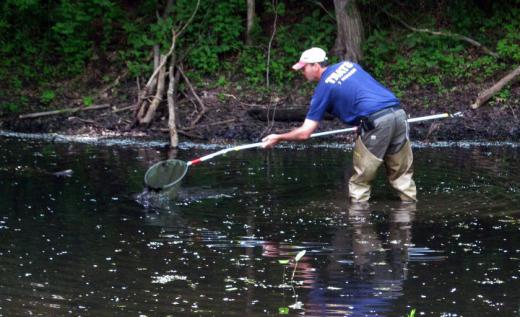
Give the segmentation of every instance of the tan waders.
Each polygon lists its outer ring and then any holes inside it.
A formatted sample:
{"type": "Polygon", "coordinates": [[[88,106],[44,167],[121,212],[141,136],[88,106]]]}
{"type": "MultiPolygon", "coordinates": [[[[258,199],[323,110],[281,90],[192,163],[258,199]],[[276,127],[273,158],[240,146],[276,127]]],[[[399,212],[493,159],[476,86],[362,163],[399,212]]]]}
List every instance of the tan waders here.
{"type": "Polygon", "coordinates": [[[353,174],[349,181],[349,195],[353,201],[358,202],[369,201],[371,189],[370,182],[375,178],[378,167],[382,164],[383,160],[378,158],[370,152],[362,142],[359,136],[356,141],[353,156],[353,174]]]}
{"type": "Polygon", "coordinates": [[[388,179],[393,188],[395,188],[399,193],[401,200],[406,201],[417,201],[416,196],[416,188],[415,183],[412,178],[413,174],[413,170],[412,166],[413,160],[413,156],[411,146],[408,140],[401,149],[396,154],[387,154],[385,157],[385,164],[386,166],[388,179]]]}
{"type": "Polygon", "coordinates": [[[416,187],[412,178],[413,172],[412,166],[413,160],[413,156],[410,143],[408,139],[408,125],[404,110],[398,108],[384,109],[384,115],[378,116],[373,121],[374,128],[368,132],[362,129],[360,134],[356,139],[353,156],[353,174],[349,181],[349,196],[353,202],[361,202],[369,200],[371,191],[371,181],[375,178],[377,170],[382,163],[385,162],[389,181],[393,188],[397,190],[402,201],[416,201],[416,187]]]}

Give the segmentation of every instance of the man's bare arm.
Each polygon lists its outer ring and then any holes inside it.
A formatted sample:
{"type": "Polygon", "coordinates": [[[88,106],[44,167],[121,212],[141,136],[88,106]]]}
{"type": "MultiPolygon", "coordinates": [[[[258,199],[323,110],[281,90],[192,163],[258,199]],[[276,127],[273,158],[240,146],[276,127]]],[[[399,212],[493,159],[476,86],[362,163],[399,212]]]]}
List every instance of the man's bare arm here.
{"type": "Polygon", "coordinates": [[[263,143],[262,148],[271,148],[282,141],[302,141],[310,138],[311,134],[318,128],[319,122],[314,120],[306,119],[303,124],[299,127],[293,130],[286,133],[280,134],[271,134],[262,139],[263,143]]]}

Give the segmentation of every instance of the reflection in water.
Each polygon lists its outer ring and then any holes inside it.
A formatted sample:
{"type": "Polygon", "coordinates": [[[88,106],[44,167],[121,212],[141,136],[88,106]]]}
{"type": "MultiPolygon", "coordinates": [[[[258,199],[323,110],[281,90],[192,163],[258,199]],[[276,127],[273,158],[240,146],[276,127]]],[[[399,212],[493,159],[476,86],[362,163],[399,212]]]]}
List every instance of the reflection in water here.
{"type": "MultiPolygon", "coordinates": [[[[356,316],[377,315],[384,316],[384,312],[391,311],[394,300],[403,295],[403,285],[408,276],[408,263],[415,261],[437,261],[445,259],[427,248],[417,248],[412,243],[412,226],[416,210],[416,203],[396,203],[387,210],[387,220],[381,221],[373,218],[376,213],[367,203],[350,205],[346,213],[339,215],[338,224],[330,228],[330,238],[326,241],[305,241],[298,244],[255,238],[255,220],[249,216],[246,221],[246,236],[236,236],[230,229],[234,221],[222,220],[224,226],[205,224],[198,219],[178,212],[148,214],[146,218],[149,224],[162,228],[157,240],[151,244],[170,245],[170,252],[176,249],[188,247],[192,250],[196,250],[197,262],[212,261],[214,268],[222,268],[228,260],[237,271],[233,274],[226,273],[228,289],[246,291],[248,302],[270,302],[262,296],[265,289],[279,290],[279,305],[291,307],[291,311],[305,311],[306,316],[356,316]],[[292,259],[302,249],[308,252],[298,263],[293,291],[281,285],[291,279],[289,273],[296,267],[293,261],[284,271],[277,259],[292,259]],[[271,260],[267,267],[262,258],[271,260]],[[279,273],[273,275],[273,269],[279,273]],[[295,305],[302,301],[303,305],[295,305]]],[[[189,271],[177,270],[163,272],[153,278],[159,280],[180,276],[198,286],[189,271]]],[[[189,266],[191,262],[184,260],[182,265],[189,266]]],[[[186,251],[183,259],[189,258],[186,251]]]]}
{"type": "Polygon", "coordinates": [[[308,296],[308,313],[314,316],[338,316],[353,315],[360,316],[371,315],[376,312],[380,314],[390,309],[392,300],[402,295],[403,282],[407,279],[407,267],[409,260],[408,251],[411,246],[411,229],[416,207],[416,203],[401,203],[396,207],[390,210],[388,231],[378,232],[376,225],[371,219],[372,214],[368,203],[356,203],[349,206],[346,218],[346,226],[340,226],[336,228],[331,241],[332,252],[328,256],[327,264],[318,282],[314,285],[308,296]]]}

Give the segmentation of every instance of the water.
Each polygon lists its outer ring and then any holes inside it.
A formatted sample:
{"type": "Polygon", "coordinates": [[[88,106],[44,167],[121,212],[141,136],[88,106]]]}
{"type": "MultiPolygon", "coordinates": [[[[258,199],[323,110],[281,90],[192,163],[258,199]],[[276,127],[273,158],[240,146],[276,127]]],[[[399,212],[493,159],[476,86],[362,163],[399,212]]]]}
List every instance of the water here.
{"type": "Polygon", "coordinates": [[[250,150],[231,154],[197,166],[190,167],[177,201],[143,200],[143,174],[155,162],[176,154],[181,159],[190,159],[212,152],[214,148],[185,144],[177,154],[147,142],[70,142],[33,136],[21,139],[5,134],[0,141],[0,316],[265,316],[282,314],[313,316],[403,316],[416,308],[416,316],[518,316],[520,301],[520,149],[514,144],[480,144],[415,146],[415,167],[420,203],[401,205],[387,183],[382,170],[375,182],[373,200],[369,206],[349,206],[346,202],[346,180],[350,176],[351,148],[340,145],[278,148],[272,151],[250,150]],[[292,260],[303,249],[306,253],[296,266],[292,260]],[[68,169],[73,171],[61,176],[53,174],[68,169]]]}

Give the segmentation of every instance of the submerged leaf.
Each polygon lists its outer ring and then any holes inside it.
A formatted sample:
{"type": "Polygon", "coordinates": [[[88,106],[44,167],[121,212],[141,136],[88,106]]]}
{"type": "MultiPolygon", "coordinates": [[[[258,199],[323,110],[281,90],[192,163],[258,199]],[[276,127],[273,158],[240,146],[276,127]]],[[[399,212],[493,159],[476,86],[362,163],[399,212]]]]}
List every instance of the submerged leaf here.
{"type": "Polygon", "coordinates": [[[303,250],[299,252],[295,257],[295,261],[297,262],[305,255],[306,251],[307,250],[303,250]]]}
{"type": "Polygon", "coordinates": [[[289,314],[289,308],[287,307],[279,307],[279,314],[280,314],[284,315],[289,314]]]}

